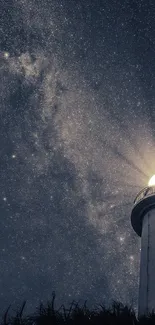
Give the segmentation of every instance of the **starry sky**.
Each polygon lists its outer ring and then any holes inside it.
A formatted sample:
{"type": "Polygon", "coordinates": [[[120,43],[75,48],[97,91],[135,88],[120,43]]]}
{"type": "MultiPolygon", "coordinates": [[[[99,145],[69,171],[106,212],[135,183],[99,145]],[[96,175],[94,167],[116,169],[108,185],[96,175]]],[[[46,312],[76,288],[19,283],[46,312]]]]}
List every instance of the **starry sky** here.
{"type": "Polygon", "coordinates": [[[0,178],[0,302],[2,312],[11,303],[13,307],[21,304],[22,300],[27,299],[27,312],[34,311],[39,302],[50,300],[55,289],[58,304],[68,304],[74,299],[81,302],[88,300],[88,307],[100,303],[108,304],[114,299],[137,306],[140,250],[140,240],[131,227],[130,216],[134,198],[141,188],[146,186],[150,177],[155,173],[154,161],[155,157],[155,21],[155,5],[153,0],[105,0],[101,1],[83,0],[3,0],[0,9],[0,178]]]}

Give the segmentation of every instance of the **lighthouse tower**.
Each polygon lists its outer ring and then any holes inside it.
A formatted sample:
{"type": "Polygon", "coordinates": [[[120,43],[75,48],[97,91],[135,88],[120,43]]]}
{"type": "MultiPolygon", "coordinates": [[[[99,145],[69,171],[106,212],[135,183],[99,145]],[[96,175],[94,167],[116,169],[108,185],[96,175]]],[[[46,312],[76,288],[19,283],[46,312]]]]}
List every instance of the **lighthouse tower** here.
{"type": "Polygon", "coordinates": [[[154,310],[155,312],[155,175],[154,177],[154,182],[150,180],[149,186],[141,190],[135,199],[134,204],[131,215],[131,222],[132,226],[135,231],[141,238],[141,248],[140,271],[139,289],[138,308],[138,316],[146,315],[154,310]]]}

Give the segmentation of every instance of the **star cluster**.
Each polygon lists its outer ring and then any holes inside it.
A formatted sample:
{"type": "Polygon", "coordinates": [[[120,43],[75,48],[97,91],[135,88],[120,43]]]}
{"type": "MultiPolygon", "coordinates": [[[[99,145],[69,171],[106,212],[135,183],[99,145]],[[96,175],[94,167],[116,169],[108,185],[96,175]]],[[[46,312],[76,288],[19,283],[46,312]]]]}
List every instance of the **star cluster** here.
{"type": "Polygon", "coordinates": [[[0,131],[1,140],[0,147],[0,194],[1,235],[0,240],[1,263],[0,274],[0,301],[3,309],[11,302],[17,306],[24,298],[28,300],[27,311],[33,310],[41,300],[45,302],[52,297],[52,290],[56,291],[58,303],[67,303],[73,300],[88,300],[88,305],[102,302],[108,304],[114,299],[136,306],[138,294],[138,285],[140,250],[140,242],[130,225],[130,217],[133,201],[138,191],[147,184],[149,178],[154,172],[154,124],[154,21],[153,16],[154,4],[150,0],[146,6],[144,1],[104,1],[102,5],[95,1],[37,1],[11,0],[9,6],[6,0],[0,8],[3,12],[0,30],[0,76],[1,80],[0,131]]]}

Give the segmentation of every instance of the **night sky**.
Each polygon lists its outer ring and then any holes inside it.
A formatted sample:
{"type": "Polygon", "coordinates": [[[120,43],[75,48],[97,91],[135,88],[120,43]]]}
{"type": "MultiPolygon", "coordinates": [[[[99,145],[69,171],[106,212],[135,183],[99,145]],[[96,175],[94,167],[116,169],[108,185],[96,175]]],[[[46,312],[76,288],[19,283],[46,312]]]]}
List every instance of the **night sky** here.
{"type": "Polygon", "coordinates": [[[140,240],[131,227],[130,216],[134,198],[141,188],[146,186],[150,177],[154,174],[155,142],[155,0],[99,0],[1,0],[0,12],[0,176],[0,304],[2,313],[11,302],[13,307],[21,304],[23,300],[27,299],[27,312],[34,311],[39,302],[50,300],[55,289],[58,306],[63,302],[66,306],[74,299],[82,302],[86,300],[90,306],[100,303],[108,304],[114,299],[137,306],[140,250],[140,240]]]}

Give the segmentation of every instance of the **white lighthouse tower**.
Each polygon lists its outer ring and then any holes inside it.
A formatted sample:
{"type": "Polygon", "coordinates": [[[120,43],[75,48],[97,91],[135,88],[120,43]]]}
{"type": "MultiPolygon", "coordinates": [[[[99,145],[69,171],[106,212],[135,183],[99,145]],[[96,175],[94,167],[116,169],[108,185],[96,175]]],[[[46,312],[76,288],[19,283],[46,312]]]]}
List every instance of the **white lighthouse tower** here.
{"type": "Polygon", "coordinates": [[[138,308],[138,316],[146,315],[154,310],[155,312],[155,174],[151,179],[148,186],[140,191],[135,200],[131,215],[131,222],[132,226],[135,231],[141,238],[141,248],[140,271],[139,289],[138,308]]]}

